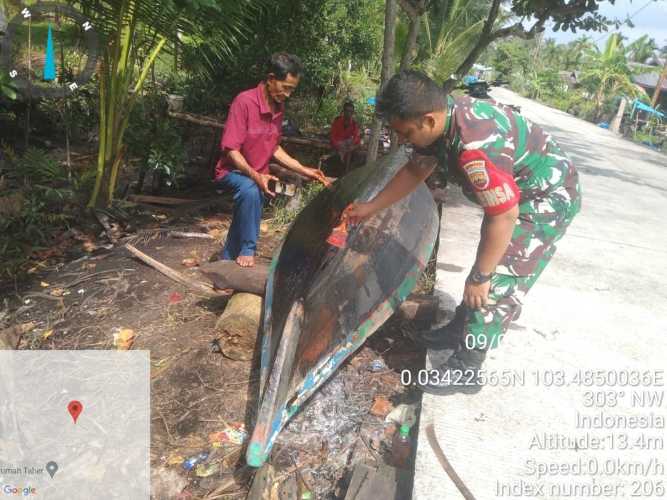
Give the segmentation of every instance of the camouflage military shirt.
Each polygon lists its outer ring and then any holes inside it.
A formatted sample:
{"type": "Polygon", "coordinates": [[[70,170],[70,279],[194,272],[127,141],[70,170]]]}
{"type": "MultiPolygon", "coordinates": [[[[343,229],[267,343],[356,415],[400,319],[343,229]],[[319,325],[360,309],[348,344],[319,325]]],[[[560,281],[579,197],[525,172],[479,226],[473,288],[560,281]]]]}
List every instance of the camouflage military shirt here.
{"type": "Polygon", "coordinates": [[[458,168],[449,168],[449,178],[462,185],[467,196],[474,194],[474,200],[482,206],[488,215],[503,213],[519,203],[521,212],[526,212],[559,218],[574,205],[578,208],[579,192],[578,175],[574,166],[547,132],[533,124],[511,108],[488,100],[480,100],[467,97],[453,98],[448,98],[448,115],[444,139],[444,146],[449,163],[457,163],[458,168]]]}

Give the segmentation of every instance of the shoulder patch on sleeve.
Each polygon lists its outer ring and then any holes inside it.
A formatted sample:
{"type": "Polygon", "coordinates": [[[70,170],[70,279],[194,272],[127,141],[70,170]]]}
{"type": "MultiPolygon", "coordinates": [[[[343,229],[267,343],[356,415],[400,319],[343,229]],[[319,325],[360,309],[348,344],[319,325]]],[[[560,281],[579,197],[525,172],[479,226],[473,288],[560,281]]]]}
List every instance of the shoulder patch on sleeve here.
{"type": "Polygon", "coordinates": [[[476,189],[483,190],[489,186],[490,180],[489,173],[488,173],[485,160],[472,160],[462,164],[462,169],[469,179],[471,183],[476,189]]]}
{"type": "Polygon", "coordinates": [[[520,191],[512,175],[499,169],[482,150],[464,150],[459,157],[459,166],[469,181],[480,204],[488,215],[496,215],[508,210],[519,203],[520,197],[520,191]]]}

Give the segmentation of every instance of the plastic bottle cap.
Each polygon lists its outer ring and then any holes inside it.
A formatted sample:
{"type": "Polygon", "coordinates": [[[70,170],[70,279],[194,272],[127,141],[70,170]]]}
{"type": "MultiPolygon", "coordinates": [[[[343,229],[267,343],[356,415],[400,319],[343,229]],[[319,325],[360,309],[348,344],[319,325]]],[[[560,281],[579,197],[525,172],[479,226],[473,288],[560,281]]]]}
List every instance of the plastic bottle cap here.
{"type": "Polygon", "coordinates": [[[401,436],[408,436],[410,432],[410,426],[407,424],[402,424],[399,431],[401,436]]]}

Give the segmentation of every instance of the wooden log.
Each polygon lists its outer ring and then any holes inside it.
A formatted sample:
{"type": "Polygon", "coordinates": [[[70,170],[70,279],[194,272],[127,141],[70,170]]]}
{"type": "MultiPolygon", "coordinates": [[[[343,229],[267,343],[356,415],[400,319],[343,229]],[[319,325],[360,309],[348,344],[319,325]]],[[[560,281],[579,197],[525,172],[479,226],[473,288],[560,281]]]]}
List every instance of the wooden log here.
{"type": "Polygon", "coordinates": [[[152,204],[172,206],[176,205],[177,206],[192,203],[196,203],[202,200],[185,199],[161,196],[141,195],[128,195],[128,200],[132,202],[139,203],[147,203],[152,204]]]}
{"type": "Polygon", "coordinates": [[[168,220],[164,222],[165,226],[173,223],[180,218],[197,211],[214,208],[222,212],[232,212],[234,204],[231,193],[223,193],[214,198],[211,198],[189,204],[185,204],[177,207],[168,220]]]}
{"type": "MultiPolygon", "coordinates": [[[[267,262],[256,261],[255,266],[248,268],[241,267],[233,261],[222,260],[217,262],[204,264],[199,269],[202,274],[212,282],[213,288],[218,290],[233,289],[238,292],[245,292],[263,296],[269,272],[269,266],[267,262]]],[[[439,300],[437,296],[411,294],[400,306],[397,314],[403,319],[419,322],[428,322],[433,320],[438,312],[439,300]]]]}
{"type": "Polygon", "coordinates": [[[259,332],[262,307],[262,297],[254,294],[246,293],[235,293],[229,300],[222,314],[216,322],[215,329],[222,333],[221,349],[223,354],[230,359],[242,361],[252,360],[259,332]]]}
{"type": "MultiPolygon", "coordinates": [[[[224,129],[224,122],[216,119],[190,113],[169,111],[168,115],[173,118],[199,125],[222,130],[224,129]]],[[[281,142],[298,145],[312,147],[322,149],[331,149],[330,143],[327,140],[316,138],[285,136],[281,136],[281,142]]]]}
{"type": "Polygon", "coordinates": [[[169,110],[168,115],[173,118],[203,126],[220,129],[224,129],[224,122],[219,120],[203,116],[190,113],[170,111],[169,110]]]}
{"type": "Polygon", "coordinates": [[[286,143],[322,149],[330,150],[331,148],[329,141],[322,139],[301,137],[287,136],[282,136],[281,141],[286,143]]]}
{"type": "Polygon", "coordinates": [[[208,297],[220,297],[228,294],[219,290],[215,290],[211,284],[198,281],[187,277],[154,259],[140,251],[130,244],[126,244],[125,246],[129,252],[147,264],[173,280],[186,286],[196,292],[208,297]]]}
{"type": "Polygon", "coordinates": [[[191,238],[200,239],[215,240],[214,237],[207,233],[193,232],[189,232],[171,231],[168,233],[170,237],[178,239],[184,239],[191,238]]]}
{"type": "Polygon", "coordinates": [[[237,292],[245,292],[263,296],[269,271],[269,266],[268,262],[256,261],[254,267],[241,267],[235,261],[227,260],[222,260],[211,263],[207,263],[200,266],[199,271],[212,282],[214,289],[224,290],[225,289],[233,289],[237,292]]]}

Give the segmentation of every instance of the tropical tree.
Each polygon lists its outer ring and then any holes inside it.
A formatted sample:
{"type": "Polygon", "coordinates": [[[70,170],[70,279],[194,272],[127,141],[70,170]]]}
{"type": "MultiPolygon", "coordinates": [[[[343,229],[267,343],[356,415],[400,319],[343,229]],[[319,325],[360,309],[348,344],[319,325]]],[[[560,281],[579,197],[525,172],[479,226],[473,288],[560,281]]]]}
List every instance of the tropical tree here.
{"type": "Polygon", "coordinates": [[[580,68],[585,54],[594,49],[594,41],[588,36],[584,35],[567,44],[563,53],[562,65],[565,70],[574,70],[580,68]]]}
{"type": "Polygon", "coordinates": [[[232,93],[256,84],[258,79],[264,77],[264,64],[270,54],[279,50],[294,53],[301,58],[305,69],[299,93],[313,90],[324,93],[331,89],[339,76],[341,66],[353,70],[370,69],[375,77],[379,74],[385,0],[281,0],[276,2],[271,2],[252,19],[249,30],[256,34],[247,40],[235,51],[234,58],[219,61],[213,74],[220,80],[224,79],[226,85],[232,93]]]}
{"type": "Polygon", "coordinates": [[[498,77],[505,80],[511,80],[515,78],[524,78],[532,68],[533,60],[532,53],[535,47],[535,40],[524,40],[517,38],[512,38],[494,43],[493,47],[485,53],[485,57],[479,60],[484,64],[491,65],[494,69],[498,77]]]}
{"type": "Polygon", "coordinates": [[[417,61],[418,66],[431,76],[441,80],[446,80],[458,69],[465,57],[476,44],[484,27],[491,2],[474,0],[456,0],[446,1],[434,1],[430,10],[424,15],[422,49],[417,61]]]}
{"type": "Polygon", "coordinates": [[[179,41],[179,36],[184,37],[181,41],[194,47],[205,44],[213,56],[221,59],[225,56],[230,56],[260,0],[241,2],[230,0],[191,0],[187,2],[179,0],[80,0],[77,4],[91,17],[96,28],[105,40],[99,73],[100,107],[99,144],[95,185],[88,206],[107,205],[112,202],[120,168],[124,161],[126,148],[124,137],[131,111],[136,103],[151,68],[159,54],[168,47],[168,42],[179,41]]]}
{"type": "Polygon", "coordinates": [[[644,63],[654,55],[658,48],[655,40],[647,35],[643,35],[627,46],[628,59],[633,62],[644,63]]]}
{"type": "MultiPolygon", "coordinates": [[[[502,22],[503,15],[507,12],[500,7],[504,0],[492,0],[482,29],[475,44],[456,70],[456,75],[465,75],[487,47],[495,41],[512,36],[529,39],[544,31],[544,27],[547,21],[552,21],[554,31],[564,31],[569,30],[575,33],[577,29],[590,30],[604,30],[611,23],[608,19],[599,13],[599,4],[605,0],[512,0],[509,10],[512,17],[512,22],[502,22]]],[[[449,90],[455,85],[454,81],[445,82],[445,89],[449,90]]],[[[606,0],[613,5],[616,0],[606,0]]]]}
{"type": "Polygon", "coordinates": [[[603,51],[594,46],[586,55],[586,62],[580,80],[583,86],[593,95],[597,113],[599,114],[606,97],[612,97],[622,93],[634,97],[643,94],[638,86],[633,83],[632,76],[637,72],[628,65],[627,50],[623,45],[621,38],[616,32],[608,38],[603,51]]]}

